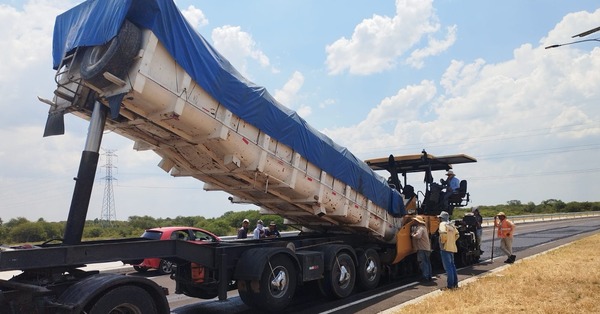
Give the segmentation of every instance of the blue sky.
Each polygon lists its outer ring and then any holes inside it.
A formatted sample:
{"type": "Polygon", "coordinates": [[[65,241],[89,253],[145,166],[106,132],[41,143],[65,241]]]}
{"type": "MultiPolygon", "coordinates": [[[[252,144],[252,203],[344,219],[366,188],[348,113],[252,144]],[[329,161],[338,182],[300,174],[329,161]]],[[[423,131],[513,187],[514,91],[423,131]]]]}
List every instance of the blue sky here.
{"type": "MultiPolygon", "coordinates": [[[[539,203],[544,200],[597,201],[600,148],[600,42],[591,42],[545,50],[546,45],[573,41],[572,35],[600,26],[600,12],[597,1],[340,1],[260,1],[177,1],[178,6],[194,27],[252,82],[266,87],[280,102],[295,110],[311,124],[362,159],[421,152],[422,148],[435,155],[464,153],[477,158],[479,163],[454,167],[459,178],[468,180],[473,205],[499,205],[511,200],[539,203]]],[[[65,136],[42,138],[48,107],[36,97],[51,98],[55,86],[51,58],[51,41],[54,18],[80,1],[31,0],[27,1],[0,1],[0,107],[3,113],[0,117],[0,217],[5,221],[15,217],[59,221],[67,218],[80,156],[84,146],[87,122],[73,116],[67,118],[65,136]]],[[[117,220],[136,215],[167,217],[199,215],[213,218],[227,211],[254,210],[254,206],[229,204],[226,193],[202,191],[203,183],[193,179],[170,177],[156,166],[160,159],[151,152],[135,152],[131,141],[108,132],[101,147],[116,151],[113,187],[117,220]]],[[[103,201],[105,169],[100,166],[87,218],[99,218],[103,201]]],[[[408,178],[418,190],[423,190],[421,175],[408,178]]],[[[600,38],[600,32],[586,37],[600,38]]],[[[444,175],[436,172],[436,180],[444,175]]]]}

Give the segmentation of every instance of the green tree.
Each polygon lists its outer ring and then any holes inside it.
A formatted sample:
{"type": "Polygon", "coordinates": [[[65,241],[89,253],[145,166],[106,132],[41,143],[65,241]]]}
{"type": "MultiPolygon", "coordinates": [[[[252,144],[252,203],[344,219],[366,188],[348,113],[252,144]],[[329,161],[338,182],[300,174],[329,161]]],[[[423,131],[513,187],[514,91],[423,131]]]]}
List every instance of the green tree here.
{"type": "Polygon", "coordinates": [[[45,232],[47,238],[45,240],[55,239],[59,239],[63,237],[64,231],[64,224],[62,223],[51,222],[47,222],[40,218],[36,224],[40,226],[44,230],[44,234],[45,232]]]}
{"type": "Polygon", "coordinates": [[[212,220],[208,220],[205,225],[201,226],[195,226],[200,228],[205,229],[219,236],[224,236],[231,235],[235,234],[235,230],[231,226],[226,223],[228,222],[218,219],[214,219],[212,220]]]}
{"type": "Polygon", "coordinates": [[[22,243],[37,242],[47,240],[47,235],[42,225],[37,223],[31,222],[25,222],[27,223],[22,223],[10,229],[9,236],[11,243],[22,243]]]}
{"type": "Polygon", "coordinates": [[[566,204],[562,201],[558,199],[554,205],[557,212],[562,212],[566,208],[566,204]]]}
{"type": "Polygon", "coordinates": [[[30,221],[23,217],[16,217],[18,218],[13,218],[8,221],[5,225],[7,228],[11,228],[24,223],[29,223],[30,221]]]}
{"type": "Polygon", "coordinates": [[[159,222],[154,218],[146,215],[147,216],[130,216],[128,220],[128,225],[132,227],[133,228],[141,229],[143,230],[151,228],[159,227],[161,226],[159,222]]]}
{"type": "Polygon", "coordinates": [[[84,228],[83,237],[89,239],[99,238],[103,236],[103,229],[99,226],[92,226],[84,228]]]}
{"type": "Polygon", "coordinates": [[[6,227],[4,226],[0,226],[0,244],[3,244],[8,242],[6,237],[8,232],[6,227]]]}
{"type": "Polygon", "coordinates": [[[536,209],[536,207],[535,203],[531,202],[528,202],[524,207],[524,211],[527,213],[534,213],[536,209]]]}
{"type": "Polygon", "coordinates": [[[522,205],[521,201],[519,200],[511,200],[507,202],[507,205],[510,206],[518,206],[522,205]]]}

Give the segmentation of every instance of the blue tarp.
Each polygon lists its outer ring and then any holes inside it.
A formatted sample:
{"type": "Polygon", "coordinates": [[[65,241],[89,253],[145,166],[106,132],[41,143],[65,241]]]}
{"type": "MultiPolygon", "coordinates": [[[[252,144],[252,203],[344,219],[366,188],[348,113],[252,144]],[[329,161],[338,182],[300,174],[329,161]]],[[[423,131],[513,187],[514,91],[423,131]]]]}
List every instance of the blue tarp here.
{"type": "Polygon", "coordinates": [[[384,178],[374,173],[363,161],[358,159],[344,147],[339,146],[326,136],[311,127],[295,112],[277,102],[264,87],[258,86],[247,80],[218,52],[200,35],[187,22],[172,0],[89,0],[56,17],[53,44],[53,67],[57,69],[63,57],[77,47],[101,45],[116,36],[124,19],[128,19],[139,27],[149,29],[153,32],[182,68],[204,89],[214,98],[239,117],[281,142],[291,147],[312,163],[348,185],[394,215],[404,215],[405,211],[400,194],[389,186],[384,178]]]}

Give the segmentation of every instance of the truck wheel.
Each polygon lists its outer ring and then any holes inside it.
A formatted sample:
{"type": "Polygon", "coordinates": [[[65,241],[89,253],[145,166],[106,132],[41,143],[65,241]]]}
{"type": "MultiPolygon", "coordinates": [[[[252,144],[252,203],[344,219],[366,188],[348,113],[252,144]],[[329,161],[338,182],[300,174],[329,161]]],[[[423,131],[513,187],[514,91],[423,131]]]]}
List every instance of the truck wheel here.
{"type": "Polygon", "coordinates": [[[297,274],[295,266],[288,257],[281,255],[274,255],[267,263],[261,277],[257,291],[250,285],[250,289],[256,293],[254,303],[260,308],[270,311],[280,311],[289,305],[294,295],[297,282],[297,274]]]}
{"type": "Polygon", "coordinates": [[[346,297],[351,294],[354,288],[356,271],[353,259],[347,252],[339,252],[334,260],[330,271],[324,273],[324,278],[319,280],[319,287],[322,294],[328,297],[341,299],[346,297]]]}
{"type": "Polygon", "coordinates": [[[238,280],[237,284],[238,286],[238,293],[240,297],[240,299],[248,306],[253,308],[258,306],[257,305],[253,296],[254,295],[251,289],[251,287],[252,281],[248,280],[238,280]]]}
{"type": "Polygon", "coordinates": [[[457,267],[461,267],[468,266],[469,264],[468,248],[460,243],[462,242],[457,242],[457,246],[458,250],[455,254],[454,252],[454,257],[455,263],[457,267]]]}
{"type": "Polygon", "coordinates": [[[381,276],[381,265],[379,256],[375,250],[371,249],[368,249],[360,254],[359,253],[358,260],[357,273],[359,286],[365,290],[369,290],[373,289],[378,286],[381,276]]]}
{"type": "Polygon", "coordinates": [[[151,295],[142,288],[131,285],[125,285],[113,289],[103,295],[92,304],[88,306],[89,310],[85,313],[95,314],[118,313],[143,314],[147,313],[152,314],[158,313],[156,306],[152,299],[151,295]]]}
{"type": "Polygon", "coordinates": [[[138,271],[136,272],[144,273],[148,271],[148,268],[140,266],[133,266],[134,270],[138,271]]]}
{"type": "Polygon", "coordinates": [[[124,78],[140,48],[141,40],[141,32],[139,28],[127,20],[125,20],[118,34],[113,39],[102,45],[89,47],[85,50],[80,69],[81,77],[96,87],[101,89],[110,85],[112,83],[104,78],[103,73],[108,72],[122,79],[124,78]]]}
{"type": "Polygon", "coordinates": [[[173,263],[169,261],[163,260],[161,260],[159,264],[158,272],[163,275],[165,274],[169,274],[173,272],[173,263]]]}

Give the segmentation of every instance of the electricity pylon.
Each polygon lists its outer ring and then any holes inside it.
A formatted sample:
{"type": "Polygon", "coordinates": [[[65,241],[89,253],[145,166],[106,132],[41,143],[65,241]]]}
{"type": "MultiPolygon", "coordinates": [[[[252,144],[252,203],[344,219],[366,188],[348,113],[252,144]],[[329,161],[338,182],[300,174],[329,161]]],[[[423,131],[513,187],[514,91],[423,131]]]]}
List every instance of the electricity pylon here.
{"type": "Polygon", "coordinates": [[[106,162],[102,167],[106,168],[105,169],[105,177],[101,178],[105,181],[104,195],[100,220],[103,225],[111,225],[116,219],[116,215],[114,195],[113,186],[113,180],[117,180],[112,176],[113,168],[117,167],[113,165],[112,158],[115,157],[119,157],[115,154],[115,150],[106,150],[102,149],[106,152],[104,154],[106,162]]]}

